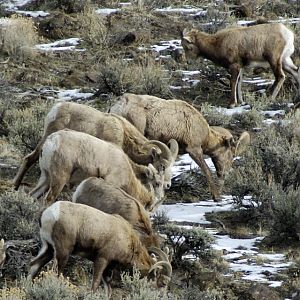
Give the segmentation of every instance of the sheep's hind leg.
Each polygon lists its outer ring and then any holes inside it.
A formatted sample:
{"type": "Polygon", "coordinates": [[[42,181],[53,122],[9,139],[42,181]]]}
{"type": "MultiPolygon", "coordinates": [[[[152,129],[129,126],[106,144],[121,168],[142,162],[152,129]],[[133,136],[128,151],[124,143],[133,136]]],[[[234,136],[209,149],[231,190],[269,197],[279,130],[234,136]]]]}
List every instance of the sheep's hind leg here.
{"type": "Polygon", "coordinates": [[[66,183],[69,181],[70,177],[70,176],[65,174],[65,175],[60,174],[59,178],[53,177],[50,180],[50,187],[47,193],[44,197],[43,200],[45,205],[47,205],[47,206],[53,203],[57,198],[60,193],[63,189],[66,183]]]}
{"type": "Polygon", "coordinates": [[[108,264],[108,261],[105,259],[101,257],[97,257],[94,262],[94,266],[93,279],[92,288],[93,292],[95,292],[99,286],[102,278],[103,273],[106,268],[108,264]]]}
{"type": "Polygon", "coordinates": [[[43,245],[39,253],[30,263],[30,269],[29,273],[28,278],[32,279],[36,278],[35,277],[43,266],[45,266],[53,257],[53,250],[52,246],[47,243],[48,242],[43,241],[43,245]]]}
{"type": "Polygon", "coordinates": [[[38,160],[41,149],[44,142],[42,139],[38,144],[34,151],[31,152],[31,153],[24,157],[21,165],[13,181],[14,187],[15,185],[15,190],[18,190],[19,187],[25,174],[32,165],[38,160]]]}
{"type": "Polygon", "coordinates": [[[40,178],[37,185],[34,189],[30,191],[30,194],[33,198],[38,199],[46,192],[49,188],[48,178],[45,172],[42,170],[40,178]]]}
{"type": "Polygon", "coordinates": [[[298,68],[295,66],[291,58],[290,57],[286,57],[283,61],[283,70],[290,74],[294,79],[296,81],[297,87],[297,100],[299,103],[300,99],[300,67],[298,68]]]}

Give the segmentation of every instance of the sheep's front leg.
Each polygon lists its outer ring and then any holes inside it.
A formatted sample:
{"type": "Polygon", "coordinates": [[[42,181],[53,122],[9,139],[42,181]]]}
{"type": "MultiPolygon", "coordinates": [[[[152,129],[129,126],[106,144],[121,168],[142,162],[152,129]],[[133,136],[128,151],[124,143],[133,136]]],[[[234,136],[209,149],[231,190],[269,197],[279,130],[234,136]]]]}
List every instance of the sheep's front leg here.
{"type": "Polygon", "coordinates": [[[230,82],[231,88],[231,98],[228,108],[232,108],[236,106],[237,104],[237,88],[238,79],[240,75],[240,66],[237,64],[232,64],[229,68],[229,72],[231,76],[230,82]]]}
{"type": "Polygon", "coordinates": [[[269,63],[270,63],[272,69],[275,77],[275,81],[272,86],[271,89],[271,97],[273,101],[277,96],[285,80],[285,74],[283,73],[282,64],[282,63],[277,61],[274,59],[270,59],[269,63]]]}
{"type": "Polygon", "coordinates": [[[243,75],[242,73],[242,69],[241,69],[238,76],[237,83],[237,92],[236,90],[237,95],[237,99],[239,104],[242,104],[243,103],[242,90],[242,79],[243,75]]]}
{"type": "Polygon", "coordinates": [[[92,285],[92,291],[95,292],[98,288],[100,284],[102,277],[103,273],[105,269],[108,265],[108,261],[104,258],[100,257],[97,257],[94,262],[93,282],[92,285]]]}
{"type": "Polygon", "coordinates": [[[194,161],[198,164],[200,168],[205,175],[207,179],[210,191],[213,197],[214,202],[215,201],[219,201],[220,197],[220,195],[217,187],[213,179],[211,170],[209,168],[204,159],[203,152],[201,148],[189,148],[189,146],[186,150],[194,161]]]}

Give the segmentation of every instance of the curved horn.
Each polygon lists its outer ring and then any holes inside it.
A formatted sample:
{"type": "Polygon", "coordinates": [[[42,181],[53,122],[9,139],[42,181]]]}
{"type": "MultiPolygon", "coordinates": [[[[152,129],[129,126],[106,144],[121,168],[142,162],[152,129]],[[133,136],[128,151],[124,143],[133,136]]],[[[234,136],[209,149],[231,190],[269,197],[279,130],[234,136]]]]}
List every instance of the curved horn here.
{"type": "Polygon", "coordinates": [[[0,64],[5,64],[9,62],[10,58],[9,56],[5,61],[0,62],[0,64]]]}
{"type": "Polygon", "coordinates": [[[168,143],[170,151],[171,151],[173,159],[175,160],[177,157],[179,150],[179,146],[176,140],[174,139],[170,139],[168,143]]]}
{"type": "Polygon", "coordinates": [[[162,156],[168,160],[169,161],[173,160],[172,159],[172,155],[171,151],[167,145],[157,140],[152,140],[148,141],[145,145],[147,145],[151,144],[156,146],[161,150],[162,154],[162,156]]]}
{"type": "Polygon", "coordinates": [[[157,255],[161,261],[164,261],[169,262],[168,255],[163,251],[157,247],[153,246],[152,246],[148,248],[148,251],[157,255]]]}
{"type": "Polygon", "coordinates": [[[172,273],[172,267],[170,263],[165,261],[160,261],[156,263],[152,266],[151,267],[149,271],[147,272],[150,273],[156,269],[160,269],[163,270],[163,275],[165,275],[169,277],[171,277],[172,273]]]}

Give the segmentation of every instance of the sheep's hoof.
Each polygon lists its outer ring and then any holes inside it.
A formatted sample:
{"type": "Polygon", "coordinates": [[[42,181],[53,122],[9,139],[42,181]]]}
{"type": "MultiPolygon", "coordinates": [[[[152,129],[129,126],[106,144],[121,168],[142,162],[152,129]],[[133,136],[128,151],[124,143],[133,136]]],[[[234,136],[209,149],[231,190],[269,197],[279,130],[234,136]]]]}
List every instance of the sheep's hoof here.
{"type": "Polygon", "coordinates": [[[222,200],[220,195],[218,194],[214,194],[216,195],[212,195],[214,196],[212,197],[215,203],[216,202],[220,202],[222,200]]]}
{"type": "Polygon", "coordinates": [[[227,107],[227,108],[231,109],[229,108],[233,108],[237,105],[234,103],[230,103],[227,107]]]}

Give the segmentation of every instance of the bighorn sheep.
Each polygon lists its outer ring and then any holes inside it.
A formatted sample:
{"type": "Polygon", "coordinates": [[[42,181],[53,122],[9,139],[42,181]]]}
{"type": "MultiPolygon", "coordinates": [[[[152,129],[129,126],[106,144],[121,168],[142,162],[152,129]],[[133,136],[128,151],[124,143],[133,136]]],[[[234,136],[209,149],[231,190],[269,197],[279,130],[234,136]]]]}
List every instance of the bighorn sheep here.
{"type": "Polygon", "coordinates": [[[88,134],[71,130],[60,130],[49,135],[43,145],[39,161],[41,171],[41,175],[38,184],[30,193],[36,200],[44,195],[44,201],[51,203],[56,199],[66,183],[77,184],[87,177],[94,176],[101,177],[106,181],[117,187],[121,188],[129,194],[139,200],[147,209],[151,210],[152,206],[163,196],[163,177],[150,163],[148,167],[143,166],[143,171],[148,180],[153,182],[153,186],[155,186],[155,196],[153,191],[148,191],[136,177],[129,159],[122,149],[114,144],[102,140],[88,134]]]}
{"type": "Polygon", "coordinates": [[[138,236],[128,222],[120,216],[107,214],[89,206],[65,201],[58,201],[43,211],[40,221],[40,236],[42,243],[42,247],[36,257],[31,261],[30,265],[29,278],[34,278],[43,266],[47,264],[53,257],[57,266],[58,272],[62,273],[70,255],[72,254],[81,256],[89,259],[94,262],[94,268],[92,290],[95,291],[99,286],[103,273],[110,263],[117,262],[123,265],[135,265],[140,271],[143,276],[159,268],[159,272],[156,277],[156,282],[159,288],[169,282],[172,271],[171,264],[167,261],[159,261],[155,263],[145,247],[142,245],[138,236]]]}
{"type": "Polygon", "coordinates": [[[0,278],[2,275],[2,270],[6,257],[6,252],[7,246],[4,241],[3,237],[0,241],[0,278]]]}
{"type": "Polygon", "coordinates": [[[21,183],[22,179],[29,168],[37,161],[43,145],[47,137],[52,133],[66,128],[86,133],[107,141],[111,142],[120,146],[135,163],[147,165],[151,162],[158,171],[162,171],[166,174],[165,179],[165,187],[169,189],[171,182],[171,168],[177,155],[176,149],[176,141],[170,141],[171,146],[171,150],[164,144],[158,141],[150,141],[143,136],[137,129],[125,119],[119,116],[114,115],[101,112],[89,106],[70,102],[64,102],[54,105],[53,107],[45,118],[44,131],[43,135],[35,150],[24,158],[21,166],[14,180],[16,190],[21,183]]]}
{"type": "Polygon", "coordinates": [[[200,56],[206,58],[228,70],[231,76],[230,84],[231,86],[231,99],[228,107],[234,107],[239,103],[243,102],[241,90],[242,76],[242,69],[247,66],[263,64],[267,62],[271,67],[275,77],[275,81],[272,86],[271,91],[271,98],[275,99],[285,79],[285,75],[283,71],[285,71],[292,75],[296,82],[298,87],[297,98],[300,94],[300,83],[299,70],[294,64],[291,57],[294,51],[294,33],[284,25],[280,23],[276,24],[262,24],[249,27],[241,27],[229,28],[219,31],[214,34],[209,34],[193,29],[189,31],[183,30],[181,41],[185,54],[187,60],[194,59],[200,56]]]}
{"type": "Polygon", "coordinates": [[[72,200],[73,202],[87,205],[95,208],[110,214],[117,214],[121,216],[131,224],[135,230],[139,233],[142,243],[148,247],[152,245],[159,246],[160,242],[159,236],[153,231],[148,213],[138,200],[129,195],[121,189],[117,188],[106,182],[102,178],[90,177],[81,182],[73,195],[72,200]]]}
{"type": "Polygon", "coordinates": [[[204,159],[204,154],[210,156],[215,166],[218,177],[222,179],[225,174],[232,165],[233,156],[239,153],[243,149],[242,145],[250,143],[250,135],[245,131],[236,143],[228,130],[224,129],[222,131],[211,128],[201,113],[192,106],[185,102],[180,100],[166,100],[152,96],[144,95],[138,95],[125,93],[115,105],[110,108],[111,112],[119,114],[126,118],[139,129],[141,133],[145,134],[149,138],[154,138],[162,141],[166,141],[172,138],[178,142],[181,153],[188,153],[191,157],[199,166],[207,177],[212,196],[216,201],[219,197],[219,192],[213,180],[211,172],[204,159]]]}

